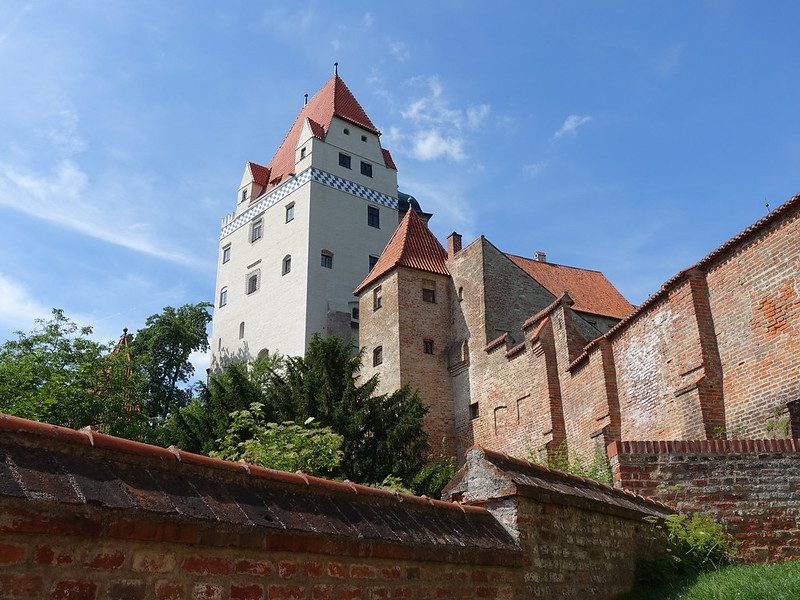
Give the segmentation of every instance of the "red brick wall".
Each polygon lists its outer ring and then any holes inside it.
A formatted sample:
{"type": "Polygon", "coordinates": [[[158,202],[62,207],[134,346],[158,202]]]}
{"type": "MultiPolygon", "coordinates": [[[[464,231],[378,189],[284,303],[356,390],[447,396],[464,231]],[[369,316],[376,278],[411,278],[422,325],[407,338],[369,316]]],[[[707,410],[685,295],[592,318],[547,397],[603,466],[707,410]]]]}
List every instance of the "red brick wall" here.
{"type": "Polygon", "coordinates": [[[180,600],[215,599],[219,600],[413,598],[523,598],[516,558],[499,559],[477,549],[444,547],[434,551],[354,540],[292,535],[229,526],[201,528],[172,519],[164,522],[126,521],[122,515],[106,518],[98,511],[79,511],[60,506],[55,514],[51,502],[36,508],[30,501],[0,512],[0,597],[69,600],[115,599],[120,600],[180,600]]]}
{"type": "Polygon", "coordinates": [[[727,430],[749,437],[763,437],[765,424],[775,409],[781,410],[789,402],[800,400],[800,276],[800,219],[796,208],[754,239],[749,240],[721,256],[707,267],[709,294],[717,334],[720,358],[724,373],[725,416],[727,430]]]}
{"type": "Polygon", "coordinates": [[[615,486],[625,488],[647,496],[659,498],[681,510],[709,512],[723,523],[741,545],[741,555],[746,560],[758,561],[800,558],[800,440],[707,440],[703,441],[617,442],[609,447],[615,486]]]}

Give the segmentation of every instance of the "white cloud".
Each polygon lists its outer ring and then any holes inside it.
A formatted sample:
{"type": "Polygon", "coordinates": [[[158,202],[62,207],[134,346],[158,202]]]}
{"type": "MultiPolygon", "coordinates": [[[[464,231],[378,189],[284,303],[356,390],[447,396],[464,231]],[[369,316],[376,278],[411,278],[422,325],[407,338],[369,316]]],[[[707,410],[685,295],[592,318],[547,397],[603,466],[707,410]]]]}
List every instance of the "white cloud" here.
{"type": "Polygon", "coordinates": [[[409,50],[407,44],[403,42],[393,42],[389,44],[390,51],[398,61],[403,62],[409,59],[411,55],[409,50]]]}
{"type": "Polygon", "coordinates": [[[421,131],[416,133],[413,145],[412,153],[415,158],[424,161],[434,160],[439,158],[446,157],[457,161],[464,160],[466,156],[463,150],[463,139],[456,137],[445,137],[439,130],[433,129],[434,130],[421,131]]]}
{"type": "Polygon", "coordinates": [[[539,162],[528,164],[522,166],[522,171],[526,174],[532,177],[535,177],[541,173],[548,164],[546,161],[539,161],[539,162]]]}
{"type": "Polygon", "coordinates": [[[374,23],[374,19],[373,15],[369,12],[368,12],[366,13],[365,13],[362,19],[363,24],[366,28],[370,28],[372,27],[374,23]]]}
{"type": "Polygon", "coordinates": [[[553,135],[553,139],[557,139],[567,134],[575,135],[577,128],[587,123],[592,120],[592,117],[587,115],[569,115],[566,119],[559,130],[553,135]]]}
{"type": "Polygon", "coordinates": [[[0,204],[35,217],[110,243],[179,263],[190,265],[200,265],[197,259],[174,249],[170,249],[163,239],[151,234],[152,224],[139,220],[142,214],[137,214],[137,206],[131,202],[133,196],[119,195],[118,190],[108,189],[100,192],[92,187],[87,175],[73,159],[61,158],[50,170],[42,169],[35,172],[4,162],[0,162],[0,204]]]}
{"type": "Polygon", "coordinates": [[[411,80],[412,85],[422,86],[425,93],[408,104],[406,109],[401,111],[402,117],[411,123],[413,132],[404,136],[395,131],[391,137],[395,139],[407,137],[412,140],[410,154],[418,160],[427,161],[443,158],[459,161],[467,158],[467,133],[479,130],[491,113],[490,104],[469,105],[464,108],[453,107],[450,101],[445,95],[445,88],[437,76],[425,78],[418,77],[411,80]]]}
{"type": "Polygon", "coordinates": [[[29,331],[33,326],[34,320],[38,318],[47,318],[51,312],[51,308],[39,303],[31,294],[23,284],[0,272],[0,323],[10,330],[15,330],[29,331]]]}

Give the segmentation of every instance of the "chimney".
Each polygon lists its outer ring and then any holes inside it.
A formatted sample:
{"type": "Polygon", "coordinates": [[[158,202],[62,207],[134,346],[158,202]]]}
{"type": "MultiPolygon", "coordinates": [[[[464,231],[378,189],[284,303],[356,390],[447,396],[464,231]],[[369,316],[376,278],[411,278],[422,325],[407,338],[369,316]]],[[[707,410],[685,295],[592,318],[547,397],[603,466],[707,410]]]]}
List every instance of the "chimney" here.
{"type": "Polygon", "coordinates": [[[547,262],[545,253],[540,251],[536,251],[534,255],[534,260],[540,262],[546,263],[547,262]]]}
{"type": "Polygon", "coordinates": [[[462,236],[454,231],[448,236],[447,241],[447,248],[448,258],[451,258],[462,249],[462,236]]]}

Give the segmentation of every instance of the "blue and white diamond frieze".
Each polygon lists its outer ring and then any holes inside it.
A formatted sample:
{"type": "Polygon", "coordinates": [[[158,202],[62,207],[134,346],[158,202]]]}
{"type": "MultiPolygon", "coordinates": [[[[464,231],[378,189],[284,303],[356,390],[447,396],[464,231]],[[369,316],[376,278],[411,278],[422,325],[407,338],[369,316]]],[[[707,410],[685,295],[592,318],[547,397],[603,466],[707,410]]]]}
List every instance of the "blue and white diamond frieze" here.
{"type": "Polygon", "coordinates": [[[248,223],[256,216],[280,201],[300,187],[309,181],[313,180],[323,184],[396,210],[399,208],[397,199],[320,170],[313,168],[309,168],[269,193],[255,204],[221,229],[221,238],[224,238],[248,223]]]}

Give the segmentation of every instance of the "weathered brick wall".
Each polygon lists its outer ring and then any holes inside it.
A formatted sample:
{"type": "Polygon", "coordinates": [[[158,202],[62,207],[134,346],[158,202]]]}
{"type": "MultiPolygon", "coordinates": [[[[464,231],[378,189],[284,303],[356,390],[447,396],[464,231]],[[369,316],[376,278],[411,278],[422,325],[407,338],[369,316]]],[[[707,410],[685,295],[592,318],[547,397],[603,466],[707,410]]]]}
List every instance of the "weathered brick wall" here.
{"type": "Polygon", "coordinates": [[[615,486],[660,499],[671,504],[680,510],[709,512],[723,523],[741,545],[741,555],[746,561],[781,560],[800,556],[800,440],[706,440],[702,441],[618,442],[609,447],[615,486]]]}
{"type": "Polygon", "coordinates": [[[63,508],[54,516],[52,506],[28,502],[3,506],[0,548],[0,598],[55,599],[173,600],[350,599],[379,598],[521,598],[519,569],[512,565],[485,564],[485,557],[466,548],[458,552],[421,552],[416,548],[378,544],[362,540],[335,540],[318,536],[297,536],[272,532],[267,536],[253,528],[212,526],[199,528],[173,518],[155,523],[104,517],[97,511],[63,508]]]}
{"type": "MultiPolygon", "coordinates": [[[[800,400],[800,258],[800,217],[796,208],[757,235],[721,254],[706,267],[710,301],[719,348],[719,356],[724,373],[724,383],[726,430],[748,437],[761,437],[765,435],[765,425],[776,409],[785,417],[787,404],[800,400]]],[[[794,432],[793,438],[800,436],[800,432],[794,432]]]]}
{"type": "Polygon", "coordinates": [[[661,542],[654,530],[643,520],[645,516],[663,517],[672,512],[664,506],[604,485],[480,448],[472,448],[468,454],[466,464],[445,491],[445,496],[480,505],[492,513],[507,528],[524,552],[524,598],[610,599],[633,587],[637,559],[658,550],[661,542]]]}

